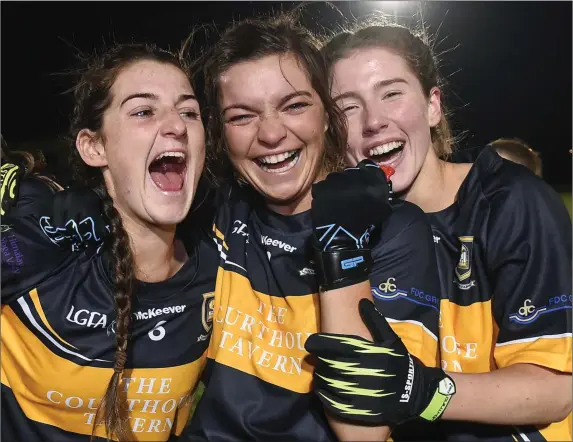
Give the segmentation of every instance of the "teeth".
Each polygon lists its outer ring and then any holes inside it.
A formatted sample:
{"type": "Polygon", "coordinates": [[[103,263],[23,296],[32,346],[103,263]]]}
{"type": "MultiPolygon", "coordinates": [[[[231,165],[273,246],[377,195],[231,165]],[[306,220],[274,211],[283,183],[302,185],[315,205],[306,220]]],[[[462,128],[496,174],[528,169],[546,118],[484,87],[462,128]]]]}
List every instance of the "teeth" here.
{"type": "Polygon", "coordinates": [[[258,162],[265,164],[275,164],[284,161],[289,158],[296,154],[296,150],[279,154],[275,155],[271,155],[263,157],[258,158],[258,162]]]}
{"type": "Polygon", "coordinates": [[[161,159],[165,157],[173,157],[185,159],[185,154],[182,152],[165,152],[156,157],[155,161],[161,159]]]}
{"type": "Polygon", "coordinates": [[[393,142],[386,143],[382,145],[374,147],[375,148],[370,149],[369,154],[371,156],[377,155],[381,155],[389,152],[395,149],[402,147],[404,144],[404,142],[398,141],[391,141],[393,142]]]}
{"type": "MultiPolygon", "coordinates": [[[[293,168],[298,162],[300,157],[295,150],[294,154],[296,154],[296,155],[294,159],[284,166],[280,168],[272,169],[268,167],[263,163],[259,162],[260,167],[266,172],[271,173],[282,173],[287,171],[293,168]]],[[[294,156],[292,154],[287,154],[287,158],[294,156]]]]}

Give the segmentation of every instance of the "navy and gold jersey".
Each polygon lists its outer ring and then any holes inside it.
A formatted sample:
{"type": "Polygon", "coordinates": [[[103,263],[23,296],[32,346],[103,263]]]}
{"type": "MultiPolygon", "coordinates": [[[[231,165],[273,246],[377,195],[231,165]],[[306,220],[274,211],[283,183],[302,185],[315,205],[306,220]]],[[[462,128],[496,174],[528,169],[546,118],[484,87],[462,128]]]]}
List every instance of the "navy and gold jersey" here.
{"type": "MultiPolygon", "coordinates": [[[[569,215],[558,194],[539,178],[524,167],[502,159],[490,148],[485,148],[475,162],[459,190],[456,203],[443,211],[428,215],[432,225],[440,275],[442,296],[439,334],[442,367],[449,372],[482,373],[520,363],[529,363],[567,373],[571,373],[571,287],[572,283],[571,226],[569,215]]],[[[462,440],[489,437],[493,440],[571,440],[571,415],[565,421],[544,427],[530,428],[495,427],[462,423],[443,423],[452,430],[452,437],[462,440]]]]}
{"type": "MultiPolygon", "coordinates": [[[[311,391],[312,369],[303,345],[310,334],[319,331],[319,297],[308,239],[312,233],[310,211],[291,216],[283,216],[267,210],[262,203],[242,189],[234,189],[223,196],[213,228],[220,255],[220,266],[217,278],[212,336],[204,379],[206,390],[198,405],[189,427],[181,436],[186,440],[309,440],[318,441],[335,440],[326,421],[321,405],[311,391]]],[[[371,277],[372,293],[377,306],[403,340],[409,351],[428,366],[436,366],[438,362],[437,334],[439,303],[439,284],[430,226],[421,210],[409,203],[397,202],[372,253],[374,263],[371,277]]]]}
{"type": "MultiPolygon", "coordinates": [[[[2,219],[1,389],[2,393],[2,439],[9,441],[89,441],[96,412],[113,372],[115,341],[115,316],[111,272],[107,252],[94,246],[77,254],[57,245],[62,237],[41,214],[51,199],[51,192],[37,181],[23,180],[18,206],[2,219]]],[[[190,257],[178,273],[167,281],[155,283],[137,283],[132,304],[132,326],[127,351],[127,360],[120,389],[129,412],[129,425],[137,441],[164,441],[181,432],[188,420],[191,408],[189,397],[196,385],[205,363],[212,325],[212,311],[218,252],[212,240],[206,236],[187,249],[190,257]]],[[[95,436],[105,437],[104,427],[99,425],[95,436]]]]}

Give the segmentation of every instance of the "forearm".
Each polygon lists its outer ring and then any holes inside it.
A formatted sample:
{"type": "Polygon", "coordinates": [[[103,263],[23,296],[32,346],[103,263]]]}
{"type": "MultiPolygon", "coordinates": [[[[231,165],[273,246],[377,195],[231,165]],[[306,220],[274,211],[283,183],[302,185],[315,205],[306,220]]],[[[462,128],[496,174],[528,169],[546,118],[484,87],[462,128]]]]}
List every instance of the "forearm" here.
{"type": "MultiPolygon", "coordinates": [[[[357,335],[372,340],[371,335],[361,319],[358,309],[358,302],[363,298],[372,299],[369,281],[366,281],[358,284],[343,288],[320,293],[321,332],[353,335],[357,335]]],[[[390,434],[390,428],[383,426],[373,427],[344,423],[333,417],[327,417],[330,424],[340,441],[382,441],[387,439],[390,434]]]]}
{"type": "Polygon", "coordinates": [[[486,373],[478,374],[448,373],[456,383],[456,391],[442,417],[446,420],[460,420],[484,423],[505,425],[546,424],[563,420],[571,411],[571,399],[572,381],[571,374],[558,374],[542,367],[529,364],[518,364],[486,373]]]}

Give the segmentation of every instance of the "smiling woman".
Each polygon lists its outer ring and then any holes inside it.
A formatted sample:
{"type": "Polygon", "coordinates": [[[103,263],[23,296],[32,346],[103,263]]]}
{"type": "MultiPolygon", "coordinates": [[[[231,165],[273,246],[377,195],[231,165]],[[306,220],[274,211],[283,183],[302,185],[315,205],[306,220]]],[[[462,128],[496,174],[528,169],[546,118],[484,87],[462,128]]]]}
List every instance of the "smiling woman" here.
{"type": "MultiPolygon", "coordinates": [[[[407,203],[390,204],[386,176],[372,161],[340,172],[347,136],[343,115],[329,96],[326,67],[313,34],[297,24],[296,14],[266,20],[245,20],[227,30],[209,54],[204,70],[209,109],[208,131],[210,164],[222,180],[213,227],[222,258],[216,290],[209,370],[205,378],[206,390],[182,439],[275,440],[383,440],[390,430],[385,426],[351,425],[331,417],[312,393],[314,366],[306,347],[307,337],[319,331],[347,333],[370,337],[370,332],[362,322],[358,310],[358,299],[375,297],[376,305],[392,322],[412,353],[430,367],[437,364],[437,307],[430,302],[421,304],[410,294],[413,289],[432,295],[438,292],[437,272],[430,228],[419,209],[407,203]]],[[[405,377],[396,376],[387,388],[397,394],[407,388],[405,377]]]]}
{"type": "Polygon", "coordinates": [[[229,152],[229,157],[239,175],[269,200],[269,208],[286,215],[295,214],[310,209],[311,198],[310,185],[327,174],[321,162],[325,148],[325,134],[328,129],[327,115],[317,93],[312,87],[308,75],[301,69],[296,56],[289,54],[276,54],[234,65],[219,77],[220,99],[224,121],[224,135],[229,145],[234,146],[229,152]]]}
{"type": "MultiPolygon", "coordinates": [[[[349,129],[347,160],[352,167],[366,157],[395,168],[393,179],[395,195],[422,208],[431,222],[441,279],[440,330],[442,377],[452,376],[440,393],[456,391],[451,401],[432,414],[433,419],[443,419],[442,426],[452,440],[571,440],[571,305],[563,305],[571,289],[571,221],[556,192],[526,168],[504,160],[490,147],[485,148],[473,164],[448,162],[452,146],[447,120],[441,104],[441,78],[427,36],[397,25],[364,23],[334,36],[322,49],[328,63],[333,97],[347,116],[349,129]],[[565,294],[562,299],[551,294],[565,294]]],[[[372,400],[370,410],[380,416],[396,414],[396,403],[372,400]]],[[[385,385],[357,377],[359,388],[381,389],[385,385]]],[[[395,416],[396,424],[419,415],[410,411],[395,416]]],[[[344,362],[363,365],[358,354],[354,360],[345,357],[344,362]]]]}

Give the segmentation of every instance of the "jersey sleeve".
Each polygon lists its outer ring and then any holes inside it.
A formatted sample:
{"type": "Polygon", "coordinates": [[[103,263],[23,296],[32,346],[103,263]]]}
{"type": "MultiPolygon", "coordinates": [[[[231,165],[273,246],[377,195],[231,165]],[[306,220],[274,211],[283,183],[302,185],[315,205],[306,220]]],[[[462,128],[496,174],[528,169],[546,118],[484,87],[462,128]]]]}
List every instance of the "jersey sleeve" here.
{"type": "Polygon", "coordinates": [[[1,239],[2,253],[1,261],[2,305],[11,302],[16,296],[38,284],[68,256],[69,252],[61,248],[47,236],[42,225],[42,220],[45,214],[50,214],[54,190],[43,181],[33,178],[26,178],[20,183],[19,194],[17,202],[6,215],[2,217],[2,235],[1,239]]]}
{"type": "Polygon", "coordinates": [[[370,279],[372,296],[377,307],[383,314],[393,329],[400,337],[410,353],[427,366],[434,367],[438,365],[438,357],[439,289],[439,278],[431,228],[424,213],[416,206],[403,202],[392,214],[383,227],[381,238],[373,250],[373,268],[370,279]]]}
{"type": "Polygon", "coordinates": [[[492,199],[488,233],[487,256],[490,282],[493,287],[492,307],[495,320],[499,329],[494,354],[495,362],[499,368],[518,363],[530,363],[564,372],[571,372],[571,324],[572,246],[571,223],[568,213],[558,194],[541,180],[532,175],[518,181],[492,199]]]}

